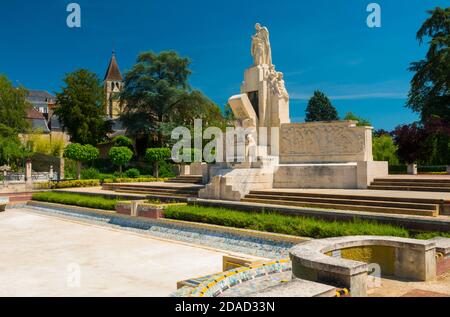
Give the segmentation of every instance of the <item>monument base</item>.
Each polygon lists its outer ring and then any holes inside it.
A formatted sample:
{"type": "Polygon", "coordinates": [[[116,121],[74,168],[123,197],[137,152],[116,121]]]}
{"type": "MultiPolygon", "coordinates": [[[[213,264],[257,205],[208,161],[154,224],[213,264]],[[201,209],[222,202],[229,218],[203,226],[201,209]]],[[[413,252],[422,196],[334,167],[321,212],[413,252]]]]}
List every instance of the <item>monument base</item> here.
{"type": "Polygon", "coordinates": [[[210,182],[199,194],[199,198],[224,200],[239,201],[247,195],[250,191],[265,190],[276,188],[294,189],[298,188],[311,189],[367,189],[370,184],[375,178],[388,176],[388,162],[363,161],[361,162],[318,164],[300,164],[272,165],[268,164],[261,168],[240,168],[228,166],[227,164],[218,164],[210,166],[210,182]]]}
{"type": "Polygon", "coordinates": [[[280,165],[275,169],[273,188],[286,188],[341,189],[366,189],[375,178],[388,176],[388,166],[387,162],[362,161],[364,162],[339,163],[319,164],[290,164],[280,165]]]}

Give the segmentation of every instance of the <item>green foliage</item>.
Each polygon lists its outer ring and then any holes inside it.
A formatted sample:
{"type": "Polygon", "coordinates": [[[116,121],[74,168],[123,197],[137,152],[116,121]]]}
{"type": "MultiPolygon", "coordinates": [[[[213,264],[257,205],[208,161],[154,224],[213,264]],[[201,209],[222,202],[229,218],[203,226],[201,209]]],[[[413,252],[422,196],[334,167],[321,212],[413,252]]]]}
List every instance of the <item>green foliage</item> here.
{"type": "Polygon", "coordinates": [[[407,174],[407,166],[405,165],[389,165],[389,174],[395,174],[393,175],[403,174],[407,174]]]}
{"type": "Polygon", "coordinates": [[[450,238],[450,233],[448,232],[417,232],[412,234],[412,237],[416,239],[423,240],[427,240],[432,239],[436,237],[439,237],[450,238]]]}
{"type": "Polygon", "coordinates": [[[385,134],[378,137],[373,137],[373,155],[375,161],[388,161],[390,165],[398,165],[399,163],[396,153],[398,149],[393,140],[391,136],[385,134]]]}
{"type": "Polygon", "coordinates": [[[191,72],[188,68],[191,60],[179,56],[175,51],[166,51],[159,54],[148,52],[140,54],[135,65],[125,78],[124,89],[120,97],[126,103],[122,120],[128,132],[134,135],[149,135],[149,130],[152,138],[157,140],[157,144],[161,147],[166,146],[170,139],[170,135],[167,135],[167,131],[171,131],[174,127],[182,125],[188,126],[192,124],[194,119],[203,119],[205,125],[215,125],[223,120],[219,107],[197,90],[192,91],[188,83],[188,79],[191,72]]]}
{"type": "Polygon", "coordinates": [[[359,117],[354,114],[350,112],[348,112],[345,117],[344,120],[347,120],[358,121],[357,126],[372,126],[372,124],[366,119],[359,117]]]}
{"type": "Polygon", "coordinates": [[[162,161],[158,163],[158,177],[163,178],[172,178],[176,177],[176,176],[173,170],[173,164],[168,161],[162,161]]]}
{"type": "Polygon", "coordinates": [[[133,141],[129,138],[125,136],[116,136],[112,141],[115,147],[126,147],[133,151],[134,151],[133,141]]]}
{"type": "Polygon", "coordinates": [[[30,128],[29,122],[26,119],[27,110],[32,106],[25,100],[28,93],[23,87],[15,88],[6,76],[0,75],[0,165],[7,164],[14,166],[18,166],[20,161],[31,156],[31,152],[22,145],[18,137],[18,133],[26,133],[30,128]]]}
{"type": "Polygon", "coordinates": [[[64,175],[65,179],[73,179],[77,177],[77,162],[73,160],[69,159],[66,158],[64,164],[64,175]]]}
{"type": "Polygon", "coordinates": [[[81,172],[81,179],[86,180],[100,179],[100,174],[98,170],[94,168],[89,168],[87,169],[83,169],[81,172]]]}
{"type": "Polygon", "coordinates": [[[109,157],[113,163],[114,164],[120,166],[127,164],[132,158],[133,157],[133,153],[129,148],[125,147],[114,147],[112,148],[111,148],[108,154],[109,157]]]}
{"type": "Polygon", "coordinates": [[[168,148],[149,148],[151,149],[147,149],[145,159],[151,163],[160,162],[169,159],[171,156],[171,150],[168,148]]]}
{"type": "Polygon", "coordinates": [[[106,210],[114,210],[118,200],[97,196],[92,196],[77,194],[58,192],[42,192],[40,193],[33,194],[32,199],[36,201],[40,201],[67,205],[71,205],[83,207],[99,209],[106,210]]]}
{"type": "Polygon", "coordinates": [[[99,150],[93,146],[89,144],[83,145],[76,143],[72,143],[68,145],[67,145],[64,151],[64,157],[73,160],[80,162],[86,163],[95,160],[99,155],[99,150]]]}
{"type": "Polygon", "coordinates": [[[52,156],[59,157],[63,155],[65,144],[63,137],[58,138],[45,134],[31,134],[26,137],[27,144],[31,149],[33,153],[39,153],[52,156]]]}
{"type": "Polygon", "coordinates": [[[306,117],[305,122],[327,121],[332,121],[339,120],[338,114],[336,109],[331,103],[327,96],[323,93],[319,91],[315,91],[313,97],[309,100],[308,105],[306,109],[306,117]]]}
{"type": "Polygon", "coordinates": [[[111,177],[113,178],[105,178],[102,182],[107,184],[114,183],[138,183],[157,182],[164,182],[168,180],[168,178],[161,178],[149,177],[129,178],[111,177]]]}
{"type": "Polygon", "coordinates": [[[67,74],[64,80],[65,86],[62,92],[57,94],[57,102],[58,106],[55,111],[59,117],[63,126],[67,130],[71,137],[71,141],[76,143],[96,145],[106,139],[107,133],[111,132],[112,122],[104,120],[104,92],[100,81],[96,74],[92,73],[87,70],[82,69],[72,73],[67,74]]]}
{"type": "Polygon", "coordinates": [[[28,131],[30,127],[29,123],[26,119],[26,111],[31,108],[31,105],[25,100],[28,93],[23,87],[15,88],[5,75],[0,75],[0,124],[9,127],[15,133],[23,133],[28,131]]]}
{"type": "Polygon", "coordinates": [[[125,176],[128,178],[139,178],[140,176],[140,171],[138,169],[134,168],[130,169],[129,169],[125,172],[125,176]]]}
{"type": "Polygon", "coordinates": [[[133,153],[129,148],[125,147],[112,147],[109,152],[108,155],[113,164],[119,166],[119,174],[122,175],[122,166],[128,164],[129,162],[132,158],[133,157],[133,153]]]}
{"type": "Polygon", "coordinates": [[[159,167],[161,164],[161,162],[163,162],[171,157],[171,150],[168,148],[149,148],[151,149],[147,149],[145,159],[154,165],[154,175],[159,178],[159,167]]]}
{"type": "Polygon", "coordinates": [[[312,218],[280,215],[275,213],[258,213],[244,212],[210,207],[190,206],[169,206],[164,213],[166,218],[180,220],[218,225],[284,234],[306,237],[317,238],[316,239],[340,236],[363,235],[388,236],[408,237],[408,230],[390,225],[380,224],[373,222],[362,221],[356,219],[350,222],[329,222],[312,218]]]}
{"type": "Polygon", "coordinates": [[[56,189],[75,188],[92,187],[96,187],[100,186],[100,184],[99,180],[93,179],[89,180],[75,180],[56,182],[52,182],[36,183],[35,186],[36,189],[56,189]]]}
{"type": "Polygon", "coordinates": [[[438,7],[432,11],[429,11],[430,17],[423,24],[417,33],[417,38],[421,45],[426,39],[429,44],[429,48],[425,58],[417,62],[412,63],[410,69],[415,74],[411,82],[411,86],[407,106],[416,112],[420,113],[423,121],[427,120],[434,115],[438,116],[447,122],[450,122],[450,85],[450,55],[449,51],[450,35],[450,7],[444,8],[438,7]]]}
{"type": "Polygon", "coordinates": [[[21,165],[17,162],[22,160],[31,156],[31,152],[24,148],[17,134],[13,129],[8,127],[5,125],[0,123],[0,165],[7,164],[12,166],[16,166],[21,165]]]}

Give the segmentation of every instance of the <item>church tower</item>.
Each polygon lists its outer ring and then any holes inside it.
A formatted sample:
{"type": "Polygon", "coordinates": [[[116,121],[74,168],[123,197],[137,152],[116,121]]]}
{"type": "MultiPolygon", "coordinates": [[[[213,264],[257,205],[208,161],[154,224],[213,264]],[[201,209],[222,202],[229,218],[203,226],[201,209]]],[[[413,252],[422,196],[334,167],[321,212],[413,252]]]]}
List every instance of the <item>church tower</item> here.
{"type": "Polygon", "coordinates": [[[118,118],[122,112],[122,106],[118,97],[123,88],[123,79],[115,56],[115,52],[113,50],[112,55],[104,80],[104,87],[106,99],[106,113],[109,118],[114,119],[118,118]]]}

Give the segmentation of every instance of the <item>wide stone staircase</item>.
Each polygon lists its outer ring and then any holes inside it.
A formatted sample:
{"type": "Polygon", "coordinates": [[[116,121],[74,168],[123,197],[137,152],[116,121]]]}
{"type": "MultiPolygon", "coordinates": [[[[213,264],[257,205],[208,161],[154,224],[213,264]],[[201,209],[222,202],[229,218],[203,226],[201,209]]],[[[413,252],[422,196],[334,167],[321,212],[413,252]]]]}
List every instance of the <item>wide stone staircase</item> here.
{"type": "Polygon", "coordinates": [[[372,190],[384,190],[407,191],[437,192],[450,192],[450,179],[422,178],[415,179],[405,178],[383,178],[379,179],[375,179],[368,188],[372,190]]]}
{"type": "Polygon", "coordinates": [[[440,208],[443,208],[444,200],[434,199],[404,198],[392,197],[382,197],[351,195],[328,194],[273,191],[252,191],[241,201],[245,202],[298,207],[327,209],[357,211],[392,214],[412,215],[423,216],[438,216],[440,208]]]}
{"type": "Polygon", "coordinates": [[[145,195],[150,198],[163,199],[168,199],[172,198],[179,199],[184,200],[182,199],[194,198],[198,197],[198,193],[204,186],[192,184],[187,184],[184,186],[160,185],[129,184],[104,184],[103,187],[104,190],[109,190],[114,191],[120,193],[129,193],[145,195]]]}
{"type": "Polygon", "coordinates": [[[199,176],[195,175],[185,175],[183,176],[179,176],[169,180],[165,182],[168,183],[173,183],[192,184],[202,184],[203,182],[203,178],[200,174],[199,176]]]}

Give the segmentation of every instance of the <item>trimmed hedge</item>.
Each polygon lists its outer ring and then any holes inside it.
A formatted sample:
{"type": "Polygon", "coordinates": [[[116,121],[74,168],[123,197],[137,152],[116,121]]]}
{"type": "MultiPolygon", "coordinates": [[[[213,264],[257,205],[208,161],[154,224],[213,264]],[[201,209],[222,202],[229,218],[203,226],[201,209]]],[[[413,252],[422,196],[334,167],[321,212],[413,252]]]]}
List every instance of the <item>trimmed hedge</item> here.
{"type": "Polygon", "coordinates": [[[145,178],[139,177],[141,178],[114,178],[104,179],[103,183],[109,184],[110,183],[130,183],[137,182],[135,183],[144,182],[164,182],[168,180],[168,178],[161,178],[147,177],[143,177],[145,178]]]}
{"type": "MultiPolygon", "coordinates": [[[[419,164],[418,169],[418,173],[435,174],[446,174],[446,171],[447,167],[445,166],[420,166],[419,164]]],[[[407,166],[405,165],[392,165],[390,166],[389,167],[389,174],[406,174],[407,172],[407,166]]]]}
{"type": "Polygon", "coordinates": [[[71,188],[92,187],[99,187],[100,185],[100,181],[98,180],[69,180],[71,181],[49,182],[39,183],[35,184],[35,188],[38,189],[58,189],[71,188]]]}
{"type": "Polygon", "coordinates": [[[118,200],[114,199],[96,196],[92,196],[77,194],[58,192],[42,192],[33,194],[32,199],[36,201],[40,201],[53,203],[57,203],[66,205],[70,205],[106,210],[115,210],[116,204],[118,200]]]}
{"type": "Polygon", "coordinates": [[[326,238],[340,236],[365,235],[386,236],[409,237],[409,233],[406,229],[396,226],[365,221],[355,219],[353,222],[329,222],[322,220],[311,218],[281,215],[274,213],[251,213],[211,207],[189,206],[169,206],[164,213],[166,218],[171,219],[203,223],[261,231],[315,238],[326,238]]]}

